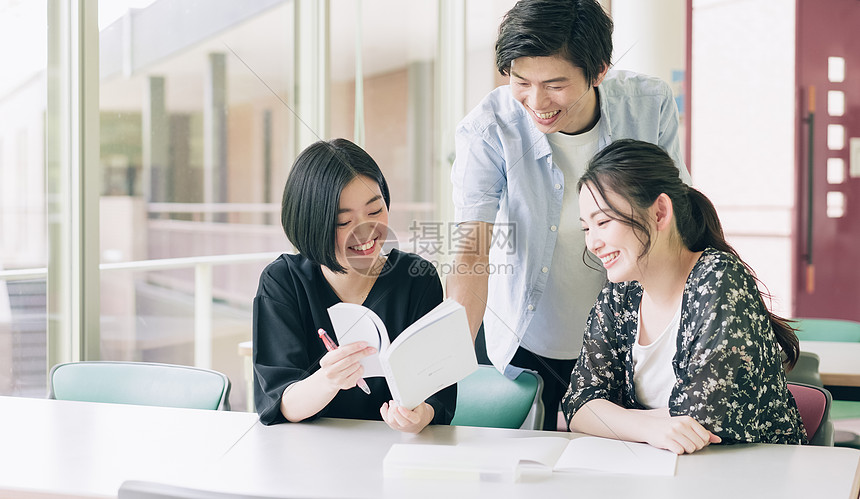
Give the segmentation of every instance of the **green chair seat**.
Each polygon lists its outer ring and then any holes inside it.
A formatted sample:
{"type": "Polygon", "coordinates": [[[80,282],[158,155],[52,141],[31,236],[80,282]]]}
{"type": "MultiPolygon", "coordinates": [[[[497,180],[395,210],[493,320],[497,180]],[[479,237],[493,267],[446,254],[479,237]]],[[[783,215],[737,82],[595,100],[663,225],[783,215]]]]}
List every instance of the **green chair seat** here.
{"type": "Polygon", "coordinates": [[[515,380],[511,380],[500,373],[492,366],[480,365],[476,371],[457,384],[457,403],[455,413],[451,424],[457,426],[469,426],[507,428],[541,429],[543,424],[544,410],[542,401],[543,381],[536,372],[525,370],[515,380]]]}
{"type": "Polygon", "coordinates": [[[229,410],[230,379],[225,375],[217,371],[187,366],[139,362],[90,361],[59,364],[51,369],[49,395],[51,399],[174,407],[215,410],[229,410]]]}

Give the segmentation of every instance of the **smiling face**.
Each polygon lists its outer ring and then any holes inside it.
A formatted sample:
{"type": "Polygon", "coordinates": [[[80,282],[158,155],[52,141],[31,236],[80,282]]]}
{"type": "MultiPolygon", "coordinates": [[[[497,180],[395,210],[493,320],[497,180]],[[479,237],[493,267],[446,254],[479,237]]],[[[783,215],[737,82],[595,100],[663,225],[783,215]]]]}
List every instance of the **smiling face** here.
{"type": "Polygon", "coordinates": [[[546,56],[542,57],[522,57],[512,61],[510,71],[510,85],[513,97],[524,106],[539,130],[544,133],[562,132],[573,134],[584,132],[591,128],[599,116],[595,86],[602,81],[605,71],[592,83],[588,82],[581,68],[575,66],[561,56],[546,56]]]}
{"type": "MultiPolygon", "coordinates": [[[[621,221],[616,213],[612,211],[607,202],[591,184],[584,184],[579,196],[580,219],[585,236],[587,249],[600,259],[607,273],[607,278],[615,283],[642,279],[642,270],[640,256],[644,246],[631,226],[621,221]]],[[[606,191],[607,197],[612,206],[629,216],[636,216],[630,203],[619,195],[611,191],[606,191]]]]}
{"type": "Polygon", "coordinates": [[[366,176],[357,176],[341,191],[336,229],[336,255],[338,263],[345,268],[364,273],[372,268],[379,257],[382,246],[388,234],[388,211],[379,186],[374,180],[366,176]]]}

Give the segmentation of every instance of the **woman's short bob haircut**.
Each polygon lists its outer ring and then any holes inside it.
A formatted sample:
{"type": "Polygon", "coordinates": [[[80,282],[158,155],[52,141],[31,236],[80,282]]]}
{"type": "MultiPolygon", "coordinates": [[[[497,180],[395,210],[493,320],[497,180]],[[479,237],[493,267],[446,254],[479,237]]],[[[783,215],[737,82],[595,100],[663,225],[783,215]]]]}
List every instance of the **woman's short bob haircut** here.
{"type": "Polygon", "coordinates": [[[378,184],[387,208],[390,204],[389,190],[385,179],[376,162],[360,147],[347,139],[334,139],[330,141],[319,141],[307,147],[296,159],[286,182],[282,202],[281,221],[285,234],[298,252],[313,262],[326,267],[335,272],[343,273],[347,270],[336,261],[336,230],[340,196],[343,189],[358,176],[368,177],[378,184]]]}

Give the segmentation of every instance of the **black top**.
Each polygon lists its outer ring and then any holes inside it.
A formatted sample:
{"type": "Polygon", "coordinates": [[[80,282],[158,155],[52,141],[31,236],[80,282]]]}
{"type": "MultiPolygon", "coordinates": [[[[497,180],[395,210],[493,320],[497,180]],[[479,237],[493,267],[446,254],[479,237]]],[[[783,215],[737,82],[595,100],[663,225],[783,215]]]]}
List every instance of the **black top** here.
{"type": "MultiPolygon", "coordinates": [[[[281,397],[286,387],[307,377],[320,368],[319,360],[327,351],[316,330],[323,327],[336,342],[327,308],[341,301],[324,277],[319,265],[300,255],[284,254],[266,267],[261,276],[253,311],[253,351],[255,404],[261,423],[269,425],[287,421],[280,410],[281,397]]],[[[416,255],[392,250],[382,270],[363,305],[374,311],[382,320],[392,341],[407,327],[443,301],[440,279],[431,263],[416,255]]],[[[340,391],[330,403],[314,416],[372,420],[382,420],[379,407],[393,398],[384,377],[365,378],[372,392],[369,396],[357,387],[340,391]]],[[[426,400],[435,409],[433,424],[449,424],[453,416],[456,400],[456,385],[452,385],[426,400]]]]}

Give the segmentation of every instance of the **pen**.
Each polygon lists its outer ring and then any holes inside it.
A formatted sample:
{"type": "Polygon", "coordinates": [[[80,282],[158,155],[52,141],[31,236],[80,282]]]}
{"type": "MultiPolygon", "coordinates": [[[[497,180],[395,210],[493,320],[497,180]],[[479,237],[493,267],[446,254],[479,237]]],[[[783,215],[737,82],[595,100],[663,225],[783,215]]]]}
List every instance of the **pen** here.
{"type": "MultiPolygon", "coordinates": [[[[332,340],[324,329],[321,328],[317,330],[319,336],[322,340],[326,347],[327,351],[332,351],[338,348],[336,344],[332,340]]],[[[359,378],[356,384],[364,392],[369,395],[371,392],[369,387],[366,382],[363,378],[359,378]]]]}

